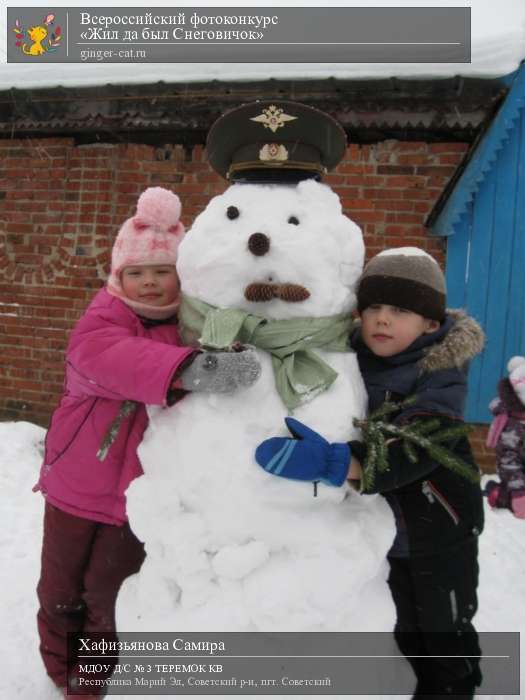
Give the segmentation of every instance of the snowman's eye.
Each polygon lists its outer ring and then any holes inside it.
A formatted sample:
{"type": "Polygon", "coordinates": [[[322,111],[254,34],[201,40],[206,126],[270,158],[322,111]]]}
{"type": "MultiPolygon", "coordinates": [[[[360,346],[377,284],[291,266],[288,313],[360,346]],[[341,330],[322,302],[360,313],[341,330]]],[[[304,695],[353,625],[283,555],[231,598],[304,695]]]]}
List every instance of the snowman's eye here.
{"type": "Polygon", "coordinates": [[[239,217],[240,213],[237,207],[233,206],[229,206],[227,209],[226,213],[227,217],[231,220],[233,220],[239,217]]]}
{"type": "Polygon", "coordinates": [[[295,225],[299,225],[299,221],[297,217],[295,216],[290,216],[289,220],[288,218],[288,223],[291,224],[295,225]]]}

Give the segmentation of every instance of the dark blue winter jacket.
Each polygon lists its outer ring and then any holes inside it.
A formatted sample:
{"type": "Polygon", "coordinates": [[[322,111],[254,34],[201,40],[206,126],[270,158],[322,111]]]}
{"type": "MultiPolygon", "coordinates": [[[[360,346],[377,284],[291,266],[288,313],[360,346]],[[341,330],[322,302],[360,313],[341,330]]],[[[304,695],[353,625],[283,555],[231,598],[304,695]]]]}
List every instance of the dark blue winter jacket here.
{"type": "MultiPolygon", "coordinates": [[[[401,411],[394,418],[395,423],[408,423],[417,417],[439,417],[443,427],[462,421],[467,388],[467,362],[482,350],[483,334],[477,323],[460,311],[450,311],[437,332],[422,335],[403,352],[390,357],[379,357],[373,354],[363,342],[360,327],[353,331],[350,341],[358,356],[359,364],[369,396],[369,411],[373,411],[388,400],[399,401],[410,396],[415,396],[415,403],[401,411]]],[[[480,486],[437,463],[425,450],[417,449],[418,459],[415,464],[408,460],[400,441],[392,441],[388,447],[389,470],[376,474],[374,487],[366,492],[377,492],[385,495],[396,516],[397,535],[390,556],[421,556],[430,555],[458,546],[480,533],[483,526],[483,512],[480,486]]],[[[461,437],[446,446],[471,466],[474,473],[478,472],[467,437],[461,437]]],[[[362,463],[366,456],[367,445],[354,440],[351,445],[354,454],[362,463]]]]}

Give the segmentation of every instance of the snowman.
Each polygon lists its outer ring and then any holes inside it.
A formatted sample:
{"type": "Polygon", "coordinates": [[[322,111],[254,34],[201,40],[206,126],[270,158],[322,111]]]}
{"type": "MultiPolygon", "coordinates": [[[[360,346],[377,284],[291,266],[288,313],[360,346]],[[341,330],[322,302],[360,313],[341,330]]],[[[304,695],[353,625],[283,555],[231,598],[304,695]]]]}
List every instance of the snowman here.
{"type": "Polygon", "coordinates": [[[362,496],[350,488],[281,479],[264,471],[254,460],[256,446],[271,436],[288,434],[283,418],[291,415],[334,443],[358,438],[352,419],[366,415],[366,395],[356,359],[347,344],[350,316],[356,301],[354,289],[363,265],[364,247],[360,228],[343,214],[338,196],[318,177],[342,158],[346,144],[344,132],[330,116],[297,102],[255,103],[234,110],[215,122],[207,141],[211,165],[233,183],[224,193],[213,198],[197,218],[180,247],[178,266],[183,296],[179,317],[187,342],[200,342],[207,351],[233,349],[239,344],[256,346],[263,371],[255,385],[221,396],[194,391],[170,409],[149,408],[150,424],[139,451],[145,473],[127,491],[129,521],[137,536],[146,543],[147,557],[140,573],[125,582],[118,599],[117,620],[120,631],[386,631],[392,628],[395,616],[387,584],[386,555],[394,536],[393,517],[381,496],[362,496]]]}

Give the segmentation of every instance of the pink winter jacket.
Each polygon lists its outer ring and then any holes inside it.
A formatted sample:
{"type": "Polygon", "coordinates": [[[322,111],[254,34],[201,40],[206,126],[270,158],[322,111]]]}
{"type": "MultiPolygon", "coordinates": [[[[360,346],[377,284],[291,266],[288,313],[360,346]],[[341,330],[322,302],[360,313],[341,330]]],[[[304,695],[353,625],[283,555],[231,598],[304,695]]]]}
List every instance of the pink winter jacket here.
{"type": "Polygon", "coordinates": [[[179,337],[175,324],[167,323],[145,328],[136,314],[121,301],[102,289],[95,297],[72,332],[66,354],[65,392],[52,417],[46,440],[44,460],[36,490],[40,490],[51,504],[71,514],[105,523],[120,525],[126,521],[125,491],[132,480],[143,472],[136,452],[148,423],[145,404],[165,405],[172,378],[181,364],[194,350],[187,347],[178,347],[179,337]],[[98,461],[96,454],[109,427],[126,399],[140,402],[136,410],[123,420],[119,432],[104,461],[98,461]]]}

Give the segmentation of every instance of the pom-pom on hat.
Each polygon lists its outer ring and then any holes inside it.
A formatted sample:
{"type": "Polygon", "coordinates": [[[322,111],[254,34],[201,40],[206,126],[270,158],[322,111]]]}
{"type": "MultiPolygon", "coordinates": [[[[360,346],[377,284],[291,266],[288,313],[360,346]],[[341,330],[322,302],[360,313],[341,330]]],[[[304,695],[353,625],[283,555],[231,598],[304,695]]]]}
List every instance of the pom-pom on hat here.
{"type": "Polygon", "coordinates": [[[176,265],[178,246],[184,235],[184,226],[180,220],[181,204],[178,196],[165,188],[153,187],[145,190],[138,199],[136,214],[124,222],[119,231],[112,250],[111,270],[107,285],[108,292],[120,298],[139,312],[148,310],[135,308],[139,304],[131,302],[126,298],[121,284],[120,275],[124,268],[130,266],[161,265],[176,265]]]}
{"type": "Polygon", "coordinates": [[[385,250],[371,259],[365,267],[358,284],[357,297],[359,312],[374,304],[385,304],[402,308],[415,312],[428,319],[443,321],[446,311],[446,285],[443,273],[436,260],[422,249],[415,247],[399,247],[385,250]]]}

